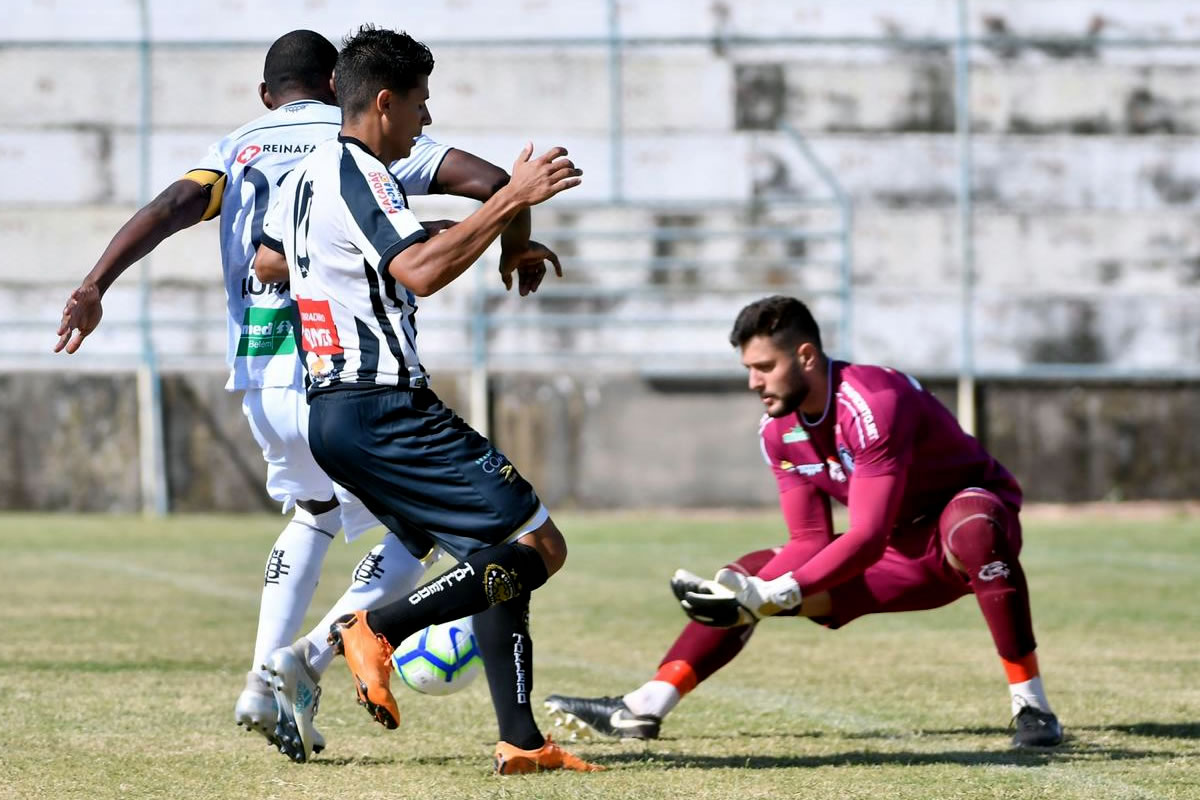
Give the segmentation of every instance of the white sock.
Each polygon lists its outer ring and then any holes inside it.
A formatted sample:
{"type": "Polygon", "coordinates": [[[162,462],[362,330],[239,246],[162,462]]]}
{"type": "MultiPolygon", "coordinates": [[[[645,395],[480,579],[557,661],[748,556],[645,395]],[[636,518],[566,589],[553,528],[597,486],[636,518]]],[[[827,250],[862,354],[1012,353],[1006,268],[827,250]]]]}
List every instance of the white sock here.
{"type": "Polygon", "coordinates": [[[625,695],[623,699],[626,704],[635,715],[663,718],[678,704],[682,696],[675,686],[665,681],[651,680],[635,690],[625,695]]]}
{"type": "Polygon", "coordinates": [[[1030,706],[1047,713],[1053,713],[1044,691],[1040,676],[1027,681],[1009,684],[1011,700],[1012,715],[1015,717],[1022,707],[1030,706]]]}
{"type": "Polygon", "coordinates": [[[266,564],[252,669],[259,672],[268,655],[277,648],[290,645],[297,635],[312,599],[329,546],[340,527],[340,509],[314,515],[297,507],[291,520],[273,545],[266,564]]]}
{"type": "Polygon", "coordinates": [[[352,572],[350,586],[324,617],[306,636],[312,647],[309,654],[309,665],[321,676],[333,659],[333,651],[327,640],[330,625],[340,616],[361,609],[373,609],[405,596],[416,586],[426,567],[408,552],[407,548],[393,535],[387,534],[381,543],[368,552],[352,572]]]}

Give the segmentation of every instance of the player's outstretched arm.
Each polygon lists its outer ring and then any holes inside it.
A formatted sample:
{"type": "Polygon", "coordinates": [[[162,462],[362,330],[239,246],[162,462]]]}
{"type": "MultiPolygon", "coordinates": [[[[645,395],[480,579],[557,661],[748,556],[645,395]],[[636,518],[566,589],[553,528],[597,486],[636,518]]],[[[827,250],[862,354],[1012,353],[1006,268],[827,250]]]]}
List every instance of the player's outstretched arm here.
{"type": "Polygon", "coordinates": [[[53,352],[75,353],[89,334],[99,325],[103,313],[101,299],[111,284],[131,265],[148,254],[167,237],[200,221],[209,205],[211,188],[186,178],[174,182],[148,204],[136,212],[115,235],[94,267],[67,299],[57,332],[59,337],[53,352]]]}
{"type": "MultiPolygon", "coordinates": [[[[511,290],[513,286],[513,274],[517,276],[518,291],[522,297],[536,291],[547,273],[547,261],[552,265],[558,277],[562,277],[562,268],[556,254],[543,244],[530,240],[532,224],[530,209],[520,210],[507,225],[501,235],[501,254],[498,268],[506,289],[511,290]]],[[[510,178],[507,172],[485,160],[459,149],[450,149],[438,169],[436,180],[441,192],[485,202],[508,183],[510,178]]]]}
{"type": "Polygon", "coordinates": [[[480,209],[452,228],[426,241],[412,245],[393,256],[388,265],[389,272],[396,280],[419,296],[428,296],[446,286],[470,267],[513,219],[516,214],[580,183],[582,173],[566,156],[568,151],[558,146],[535,158],[531,158],[533,146],[529,143],[522,151],[514,165],[513,174],[508,184],[495,193],[480,209]]]}

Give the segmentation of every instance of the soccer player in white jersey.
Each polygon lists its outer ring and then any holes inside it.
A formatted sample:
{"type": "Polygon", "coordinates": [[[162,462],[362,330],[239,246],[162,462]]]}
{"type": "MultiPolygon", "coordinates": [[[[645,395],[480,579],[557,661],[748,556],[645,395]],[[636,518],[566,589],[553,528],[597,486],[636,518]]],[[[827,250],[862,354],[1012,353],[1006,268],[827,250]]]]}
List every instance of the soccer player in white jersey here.
{"type": "Polygon", "coordinates": [[[418,555],[436,544],[459,560],[457,566],[397,602],[342,617],[331,627],[331,639],[350,667],[360,702],[388,729],[399,725],[399,710],[390,690],[392,644],[427,625],[472,615],[499,727],[493,765],[500,775],[554,769],[592,771],[599,768],[563,750],[539,732],[529,701],[533,680],[532,644],[528,625],[530,596],[566,561],[566,542],[532,487],[500,451],[439,401],[418,355],[414,317],[417,297],[436,293],[468,269],[517,213],[579,183],[581,173],[558,147],[533,160],[531,144],[518,156],[510,183],[464,220],[431,236],[408,208],[404,189],[389,173],[385,164],[408,155],[420,128],[434,60],[427,47],[405,34],[366,26],[344,43],[334,74],[344,118],[340,137],[317,147],[288,175],[267,218],[256,266],[261,279],[285,264],[299,309],[309,382],[309,439],[316,461],[337,481],[351,490],[418,555]]]}
{"type": "MultiPolygon", "coordinates": [[[[270,658],[275,669],[287,667],[288,654],[271,654],[295,640],[311,600],[328,546],[341,527],[348,541],[380,523],[351,495],[331,482],[313,460],[307,444],[307,408],[292,328],[293,310],[286,282],[258,283],[251,269],[263,218],[280,180],[307,153],[336,134],[341,119],[330,80],[338,51],[322,35],[304,30],[288,33],[273,43],[266,56],[260,95],[269,112],[220,140],[191,172],[171,185],[123,226],[80,286],[71,293],[63,313],[56,350],[74,353],[101,320],[103,293],[125,269],[175,232],[219,215],[221,249],[227,294],[229,391],[244,391],[243,410],[268,465],[267,492],[293,516],[269,552],[252,666],[235,709],[236,722],[262,734],[277,745],[277,701],[260,670],[270,658]]],[[[330,621],[346,611],[373,605],[409,591],[423,572],[422,564],[395,537],[387,536],[355,568],[349,589],[316,630],[290,650],[317,679],[333,658],[324,637],[330,621]]],[[[417,132],[410,157],[391,166],[407,193],[443,192],[485,200],[508,180],[505,171],[471,155],[434,142],[417,132]]],[[[516,273],[525,292],[544,271],[543,258],[557,261],[552,253],[529,239],[529,217],[526,213],[506,229],[500,270],[507,284],[516,273]]],[[[309,752],[325,744],[314,730],[309,752]]],[[[425,109],[421,127],[432,121],[425,109]]]]}

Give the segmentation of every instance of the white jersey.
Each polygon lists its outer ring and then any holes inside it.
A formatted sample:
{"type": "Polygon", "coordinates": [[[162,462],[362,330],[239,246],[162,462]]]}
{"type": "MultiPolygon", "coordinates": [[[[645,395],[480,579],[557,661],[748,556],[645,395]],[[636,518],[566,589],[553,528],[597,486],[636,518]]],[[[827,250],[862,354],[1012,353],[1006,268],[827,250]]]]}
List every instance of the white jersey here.
{"type": "MultiPolygon", "coordinates": [[[[187,177],[222,188],[218,206],[210,205],[206,219],[220,211],[220,247],[225,280],[228,318],[227,363],[231,371],[225,389],[237,390],[275,386],[303,386],[303,374],[293,330],[294,313],[287,282],[265,285],[255,279],[252,267],[254,255],[261,240],[263,220],[285,175],[321,143],[335,137],[341,124],[340,108],[313,100],[302,100],[282,106],[237,129],[209,148],[208,154],[187,177]]],[[[392,165],[392,171],[408,194],[426,195],[449,148],[421,135],[415,143],[410,157],[392,165]]]]}
{"type": "Polygon", "coordinates": [[[416,350],[415,295],[392,278],[386,267],[394,255],[428,236],[407,205],[405,192],[378,158],[359,140],[341,136],[318,146],[286,178],[264,225],[262,243],[286,255],[292,292],[298,306],[311,393],[349,384],[368,384],[419,388],[429,381],[416,350]]]}

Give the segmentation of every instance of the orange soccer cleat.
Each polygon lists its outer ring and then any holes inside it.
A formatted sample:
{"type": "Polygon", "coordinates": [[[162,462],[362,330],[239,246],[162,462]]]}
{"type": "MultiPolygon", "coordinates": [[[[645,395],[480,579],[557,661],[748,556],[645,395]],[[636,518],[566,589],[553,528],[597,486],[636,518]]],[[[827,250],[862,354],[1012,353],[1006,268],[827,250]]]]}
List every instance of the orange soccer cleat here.
{"type": "Polygon", "coordinates": [[[562,749],[547,736],[542,747],[532,750],[523,750],[503,741],[497,743],[494,758],[494,773],[501,775],[524,774],[557,769],[585,772],[604,771],[605,767],[587,762],[562,749]]]}
{"type": "Polygon", "coordinates": [[[328,640],[336,653],[344,656],[354,679],[358,700],[378,722],[388,729],[395,729],[398,725],[400,714],[395,700],[390,690],[390,679],[392,671],[391,655],[394,650],[384,637],[371,630],[366,621],[366,611],[361,610],[339,617],[331,626],[328,640]]]}

